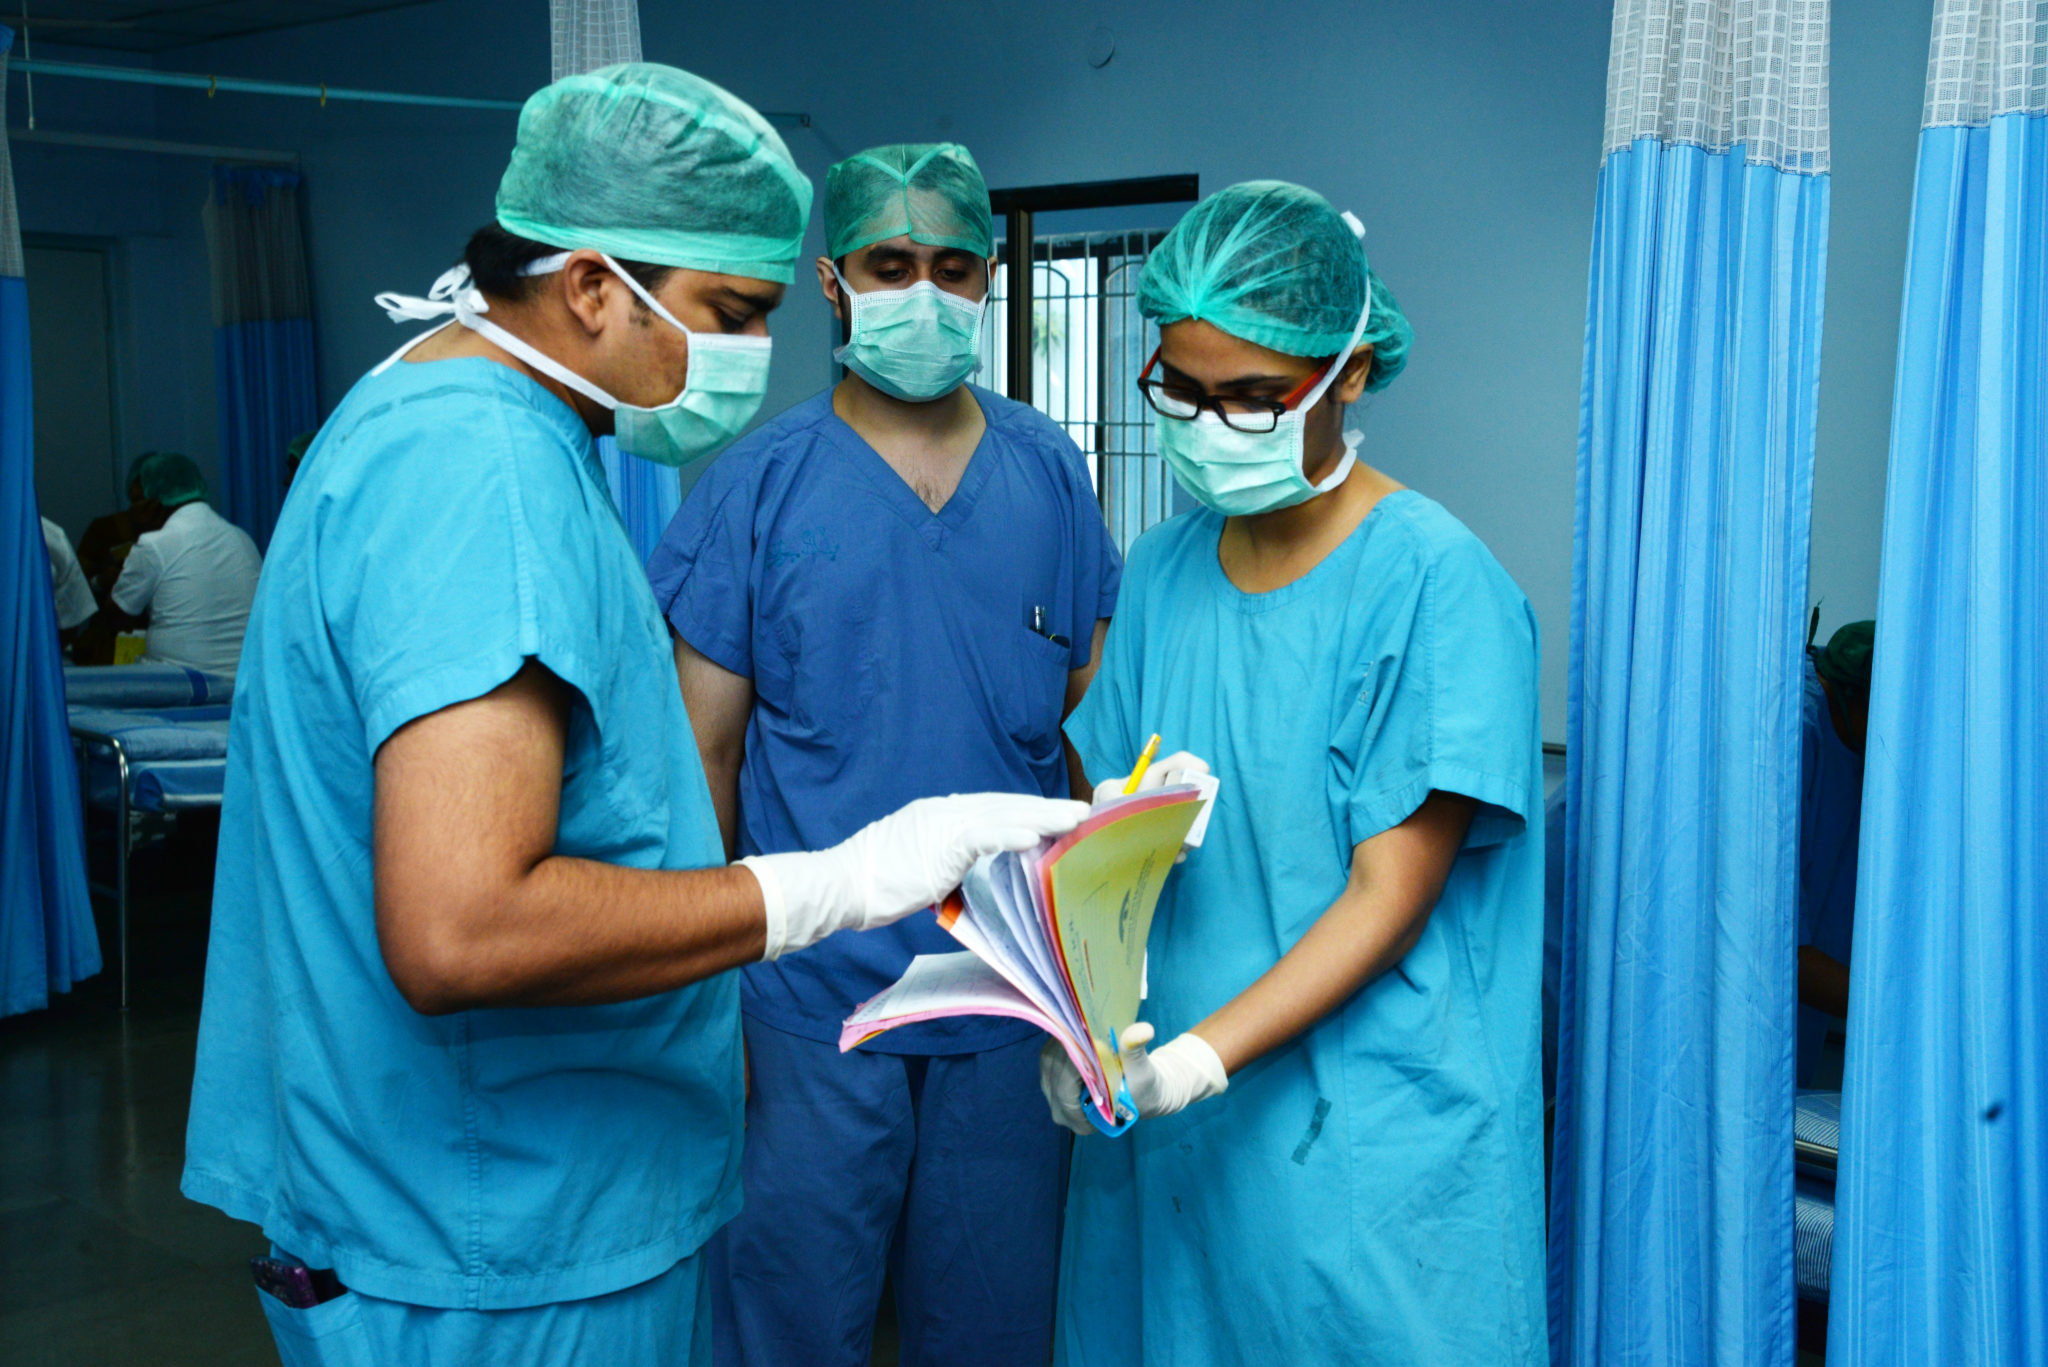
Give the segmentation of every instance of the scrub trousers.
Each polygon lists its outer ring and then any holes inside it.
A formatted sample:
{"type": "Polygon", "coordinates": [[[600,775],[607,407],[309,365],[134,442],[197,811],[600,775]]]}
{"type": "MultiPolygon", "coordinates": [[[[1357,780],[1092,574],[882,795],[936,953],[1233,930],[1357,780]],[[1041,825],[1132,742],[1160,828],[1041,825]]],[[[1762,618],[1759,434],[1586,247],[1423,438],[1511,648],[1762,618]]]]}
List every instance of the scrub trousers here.
{"type": "Polygon", "coordinates": [[[349,1293],[309,1309],[292,1309],[263,1290],[256,1290],[285,1367],[508,1367],[513,1363],[552,1367],[706,1367],[711,1361],[705,1258],[701,1251],[651,1280],[609,1294],[581,1300],[505,1310],[463,1310],[419,1306],[349,1293]]]}
{"type": "Polygon", "coordinates": [[[721,1367],[866,1367],[885,1268],[895,1284],[902,1367],[1043,1367],[1050,1360],[1058,1252],[1069,1151],[1069,1134],[1051,1122],[1037,1082],[1040,1036],[978,1053],[925,1056],[849,1051],[743,1017],[751,1077],[742,1168],[744,1209],[708,1243],[716,1362],[721,1367]]]}

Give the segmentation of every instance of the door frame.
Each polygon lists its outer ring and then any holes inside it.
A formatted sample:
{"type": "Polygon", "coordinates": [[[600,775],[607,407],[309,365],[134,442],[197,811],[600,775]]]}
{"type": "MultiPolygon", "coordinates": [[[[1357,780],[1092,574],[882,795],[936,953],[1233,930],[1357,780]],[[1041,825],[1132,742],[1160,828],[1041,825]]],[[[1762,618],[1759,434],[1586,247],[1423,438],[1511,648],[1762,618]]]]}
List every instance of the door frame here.
{"type": "Polygon", "coordinates": [[[107,471],[109,507],[125,507],[128,499],[121,480],[125,469],[127,399],[118,321],[120,306],[116,291],[122,274],[117,268],[117,257],[122,245],[118,237],[23,230],[20,237],[26,266],[27,252],[38,249],[96,253],[101,260],[103,311],[102,325],[108,374],[110,463],[107,471]]]}

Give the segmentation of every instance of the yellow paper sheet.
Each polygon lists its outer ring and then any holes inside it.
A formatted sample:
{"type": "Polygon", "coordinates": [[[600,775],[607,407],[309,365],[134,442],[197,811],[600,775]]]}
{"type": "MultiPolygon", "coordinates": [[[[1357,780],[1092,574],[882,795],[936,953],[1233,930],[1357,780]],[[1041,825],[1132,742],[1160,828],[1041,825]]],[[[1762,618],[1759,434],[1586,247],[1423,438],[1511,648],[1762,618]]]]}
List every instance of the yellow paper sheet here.
{"type": "Polygon", "coordinates": [[[1112,1097],[1122,1088],[1122,1064],[1112,1044],[1112,1033],[1119,1037],[1138,1019],[1147,937],[1157,898],[1202,804],[1191,798],[1137,812],[1090,834],[1060,854],[1050,867],[1051,902],[1059,946],[1081,1015],[1102,1062],[1112,1097]]]}

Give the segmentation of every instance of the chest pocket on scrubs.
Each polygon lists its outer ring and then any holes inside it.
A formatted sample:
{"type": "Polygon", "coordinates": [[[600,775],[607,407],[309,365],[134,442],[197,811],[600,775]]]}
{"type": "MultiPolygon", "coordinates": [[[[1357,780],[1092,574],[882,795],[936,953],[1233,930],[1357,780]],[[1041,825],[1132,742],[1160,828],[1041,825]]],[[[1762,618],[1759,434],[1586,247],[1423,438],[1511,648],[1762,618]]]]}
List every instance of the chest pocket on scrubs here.
{"type": "Polygon", "coordinates": [[[1061,754],[1061,727],[1071,656],[1070,648],[1021,626],[1009,626],[997,638],[1009,646],[1001,665],[1007,676],[999,678],[995,701],[1001,721],[1028,760],[1035,765],[1045,765],[1061,754]]]}

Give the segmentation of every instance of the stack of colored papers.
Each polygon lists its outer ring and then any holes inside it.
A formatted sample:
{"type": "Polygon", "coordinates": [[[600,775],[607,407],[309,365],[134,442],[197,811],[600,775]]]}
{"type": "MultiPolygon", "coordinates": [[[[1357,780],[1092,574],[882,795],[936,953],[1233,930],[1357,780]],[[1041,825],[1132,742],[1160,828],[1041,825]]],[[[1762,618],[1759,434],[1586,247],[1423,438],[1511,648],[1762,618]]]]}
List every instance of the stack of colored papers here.
{"type": "Polygon", "coordinates": [[[844,1052],[898,1025],[963,1015],[1001,1015],[1031,1021],[1061,1043],[1087,1088],[1091,1119],[1106,1132],[1118,1133],[1133,1119],[1116,1039],[1136,1021],[1143,990],[1145,947],[1157,898],[1205,802],[1196,786],[1179,786],[1101,802],[1075,831],[1032,850],[983,858],[939,911],[939,922],[966,948],[960,953],[917,956],[897,983],[859,1007],[843,1026],[840,1047],[844,1052]]]}

